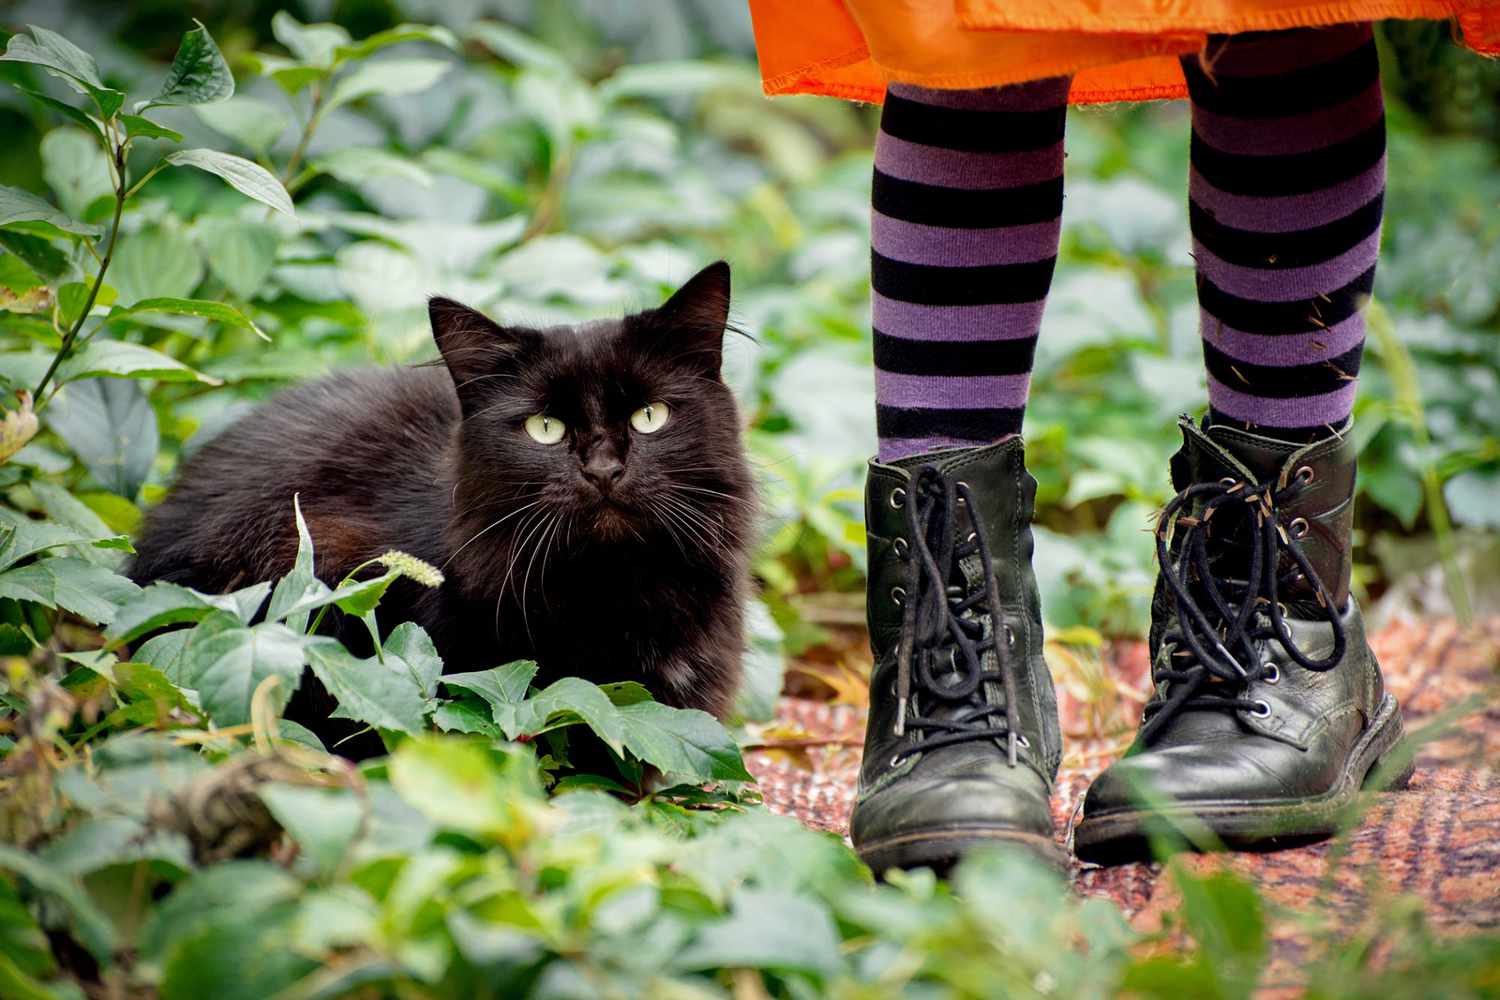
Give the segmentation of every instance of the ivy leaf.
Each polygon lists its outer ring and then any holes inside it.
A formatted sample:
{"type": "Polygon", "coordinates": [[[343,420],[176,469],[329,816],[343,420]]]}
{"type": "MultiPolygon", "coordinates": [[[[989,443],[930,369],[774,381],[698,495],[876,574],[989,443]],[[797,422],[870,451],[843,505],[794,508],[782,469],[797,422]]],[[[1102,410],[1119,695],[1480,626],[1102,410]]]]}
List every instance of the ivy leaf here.
{"type": "Polygon", "coordinates": [[[701,711],[675,708],[653,701],[642,701],[617,707],[622,724],[622,739],[627,749],[639,759],[655,766],[665,773],[696,782],[716,780],[753,781],[753,777],[746,769],[738,746],[731,735],[713,716],[701,711]]]}
{"type": "Polygon", "coordinates": [[[128,499],[134,499],[150,474],[159,447],[159,435],[156,414],[145,391],[138,382],[115,379],[93,378],[69,383],[60,389],[47,411],[48,424],[75,452],[93,476],[113,492],[128,499]]]}
{"type": "Polygon", "coordinates": [[[293,569],[275,584],[265,618],[271,621],[284,621],[294,632],[306,633],[310,609],[319,606],[316,602],[331,591],[315,576],[313,543],[300,507],[300,495],[294,495],[294,519],[299,541],[293,569]]]}
{"type": "Polygon", "coordinates": [[[306,649],[308,662],[314,673],[340,704],[335,716],[363,722],[377,728],[414,734],[424,729],[425,700],[406,664],[382,663],[378,658],[358,659],[332,638],[315,638],[307,642],[306,649]]]}
{"type": "Polygon", "coordinates": [[[437,684],[442,675],[443,663],[431,638],[421,626],[413,622],[403,622],[391,631],[384,644],[384,652],[388,657],[394,655],[407,666],[424,699],[435,698],[437,684]]]}
{"type": "Polygon", "coordinates": [[[62,80],[76,91],[93,99],[103,118],[112,118],[123,104],[124,94],[104,85],[99,75],[97,65],[90,55],[60,35],[47,29],[30,25],[30,35],[18,34],[11,37],[0,60],[27,63],[42,66],[52,75],[62,80]]]}
{"type": "Polygon", "coordinates": [[[140,115],[122,115],[120,121],[126,126],[127,134],[130,138],[161,139],[166,139],[176,142],[181,142],[185,138],[181,133],[155,122],[140,115]]]}
{"type": "Polygon", "coordinates": [[[101,234],[101,228],[75,220],[43,199],[27,191],[0,185],[0,227],[22,222],[41,222],[64,232],[83,236],[96,237],[101,234]]]}
{"type": "MultiPolygon", "coordinates": [[[[215,612],[225,612],[240,624],[246,624],[255,616],[270,589],[270,583],[261,583],[228,594],[218,595],[205,594],[177,584],[159,581],[144,588],[137,597],[122,607],[105,634],[112,647],[128,643],[143,635],[170,625],[202,621],[215,612]]],[[[145,660],[162,668],[158,659],[145,660]]]]}
{"type": "Polygon", "coordinates": [[[200,148],[176,151],[164,158],[174,165],[192,166],[218,176],[245,195],[289,216],[296,217],[290,197],[280,182],[268,171],[251,161],[235,155],[214,150],[200,148]]]}
{"type": "Polygon", "coordinates": [[[495,710],[521,702],[538,670],[537,662],[530,660],[519,660],[485,671],[446,674],[441,678],[444,685],[465,689],[479,695],[495,710]]]}
{"type": "Polygon", "coordinates": [[[112,620],[119,607],[137,596],[141,590],[134,583],[104,567],[84,559],[69,557],[52,557],[0,572],[0,596],[35,602],[50,608],[62,608],[94,623],[105,624],[112,620]]]}
{"type": "Polygon", "coordinates": [[[162,962],[176,944],[218,923],[252,919],[262,911],[276,904],[294,899],[302,891],[302,883],[279,865],[259,860],[231,860],[201,870],[177,886],[150,914],[140,933],[139,949],[142,959],[153,964],[162,962]]]}
{"type": "Polygon", "coordinates": [[[691,943],[674,958],[674,966],[687,970],[734,967],[790,969],[826,975],[836,974],[841,964],[841,940],[825,905],[787,890],[742,887],[733,894],[728,917],[702,928],[691,943]]]}
{"type": "Polygon", "coordinates": [[[201,706],[222,727],[250,722],[251,700],[260,683],[270,677],[279,677],[282,682],[271,693],[272,702],[279,712],[300,683],[304,661],[305,639],[278,623],[264,623],[249,627],[226,628],[206,638],[190,637],[176,668],[182,684],[197,691],[201,706]]]}
{"type": "Polygon", "coordinates": [[[0,507],[0,570],[8,569],[27,557],[50,549],[65,546],[128,546],[128,540],[116,535],[91,537],[60,524],[32,519],[9,508],[0,507]]]}
{"type": "Polygon", "coordinates": [[[312,860],[321,874],[330,875],[336,871],[359,831],[362,818],[362,809],[358,800],[346,790],[317,788],[280,784],[271,784],[260,788],[258,794],[277,821],[300,846],[305,856],[312,860]]]}
{"type": "Polygon", "coordinates": [[[107,916],[99,909],[78,881],[63,874],[33,855],[7,845],[0,845],[0,869],[9,870],[26,879],[36,890],[53,896],[67,909],[78,932],[78,938],[101,964],[107,964],[111,959],[115,941],[114,927],[107,916]]]}
{"type": "Polygon", "coordinates": [[[153,98],[135,103],[134,110],[138,113],[155,106],[186,106],[210,104],[226,100],[233,96],[235,88],[233,75],[209,32],[200,22],[197,26],[184,34],[161,91],[153,98]]]}

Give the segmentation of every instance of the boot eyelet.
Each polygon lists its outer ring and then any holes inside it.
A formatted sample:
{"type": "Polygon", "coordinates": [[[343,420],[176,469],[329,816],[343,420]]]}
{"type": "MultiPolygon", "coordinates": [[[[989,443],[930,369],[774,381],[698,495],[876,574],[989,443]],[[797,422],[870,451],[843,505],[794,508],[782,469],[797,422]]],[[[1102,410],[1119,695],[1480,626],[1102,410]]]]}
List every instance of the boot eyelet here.
{"type": "Polygon", "coordinates": [[[1017,736],[1017,745],[1022,748],[1030,749],[1031,744],[1028,738],[1024,734],[1017,736]]]}
{"type": "Polygon", "coordinates": [[[1016,642],[1014,630],[1008,624],[1003,626],[1004,633],[1006,637],[1008,647],[1014,647],[1016,642]]]}
{"type": "Polygon", "coordinates": [[[907,558],[909,551],[909,546],[905,538],[898,537],[893,540],[892,547],[897,557],[903,560],[907,558]]]}
{"type": "Polygon", "coordinates": [[[1233,477],[1224,477],[1219,480],[1219,485],[1227,489],[1233,489],[1240,485],[1239,481],[1233,477]]]}
{"type": "Polygon", "coordinates": [[[896,754],[891,758],[889,766],[893,768],[900,766],[904,758],[901,754],[896,754]]]}
{"type": "Polygon", "coordinates": [[[1262,675],[1261,680],[1268,685],[1277,685],[1282,677],[1278,665],[1273,662],[1267,661],[1262,668],[1262,675]]]}
{"type": "Polygon", "coordinates": [[[1270,704],[1264,700],[1257,700],[1254,705],[1249,714],[1257,718],[1266,718],[1270,717],[1272,710],[1270,704]]]}
{"type": "Polygon", "coordinates": [[[967,543],[972,543],[976,541],[977,537],[977,532],[972,531],[966,536],[965,541],[967,543]]]}
{"type": "Polygon", "coordinates": [[[892,588],[890,592],[890,596],[894,604],[898,606],[903,606],[906,595],[906,592],[904,588],[898,586],[892,588]]]}
{"type": "Polygon", "coordinates": [[[1315,477],[1315,471],[1309,466],[1302,466],[1297,469],[1294,475],[1295,480],[1304,485],[1311,483],[1315,477]]]}
{"type": "Polygon", "coordinates": [[[1293,520],[1290,525],[1290,533],[1293,538],[1302,538],[1306,536],[1310,529],[1310,524],[1306,518],[1298,517],[1293,520]]]}
{"type": "Polygon", "coordinates": [[[1276,605],[1282,619],[1284,620],[1289,618],[1290,614],[1288,607],[1282,602],[1278,601],[1276,605]]]}
{"type": "MultiPolygon", "coordinates": [[[[970,489],[969,485],[965,482],[960,480],[956,484],[957,491],[958,490],[966,491],[970,489]]],[[[962,493],[959,493],[956,498],[956,502],[961,505],[965,505],[967,501],[962,493]]]]}
{"type": "Polygon", "coordinates": [[[907,492],[904,488],[896,487],[890,495],[889,504],[894,509],[902,509],[904,506],[907,492]]]}

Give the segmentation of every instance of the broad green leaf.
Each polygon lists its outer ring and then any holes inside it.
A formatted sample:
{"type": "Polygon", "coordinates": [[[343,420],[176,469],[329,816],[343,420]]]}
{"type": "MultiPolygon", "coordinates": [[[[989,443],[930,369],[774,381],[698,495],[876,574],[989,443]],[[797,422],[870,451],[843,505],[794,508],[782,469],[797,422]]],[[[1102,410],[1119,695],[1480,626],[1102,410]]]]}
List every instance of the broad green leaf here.
{"type": "MultiPolygon", "coordinates": [[[[218,380],[186,366],[166,355],[139,344],[96,337],[58,366],[58,378],[65,382],[109,376],[120,378],[149,379],[164,381],[196,381],[211,385],[220,384],[218,380]]],[[[179,302],[187,300],[146,300],[128,310],[154,302],[179,302]]]]}
{"type": "Polygon", "coordinates": [[[517,66],[534,68],[561,74],[572,75],[572,68],[560,52],[537,41],[528,35],[508,25],[493,20],[482,20],[471,25],[468,31],[468,37],[479,42],[495,54],[517,66]]]}
{"type": "Polygon", "coordinates": [[[180,833],[149,829],[137,819],[114,816],[89,817],[38,852],[42,860],[64,875],[81,876],[110,866],[141,861],[163,862],[183,872],[192,870],[191,846],[180,833]]]}
{"type": "Polygon", "coordinates": [[[272,784],[259,788],[258,794],[277,821],[294,839],[320,875],[329,876],[337,870],[360,829],[363,811],[359,800],[348,789],[329,789],[280,784],[272,784]]]}
{"type": "Polygon", "coordinates": [[[437,695],[436,687],[443,673],[443,663],[432,640],[424,629],[414,622],[403,622],[394,628],[385,640],[383,649],[386,655],[398,657],[409,669],[423,698],[430,699],[437,695]]]}
{"type": "Polygon", "coordinates": [[[283,111],[270,103],[252,97],[240,96],[219,104],[195,107],[195,112],[201,120],[215,130],[236,140],[256,154],[265,154],[291,123],[283,111]]]}
{"type": "Polygon", "coordinates": [[[49,131],[43,138],[40,147],[43,164],[43,176],[66,212],[75,217],[83,216],[90,205],[99,198],[112,196],[114,190],[106,156],[96,139],[79,128],[64,126],[49,131]]]}
{"type": "Polygon", "coordinates": [[[755,74],[742,64],[719,63],[703,60],[679,60],[623,66],[599,86],[600,95],[606,102],[627,98],[669,98],[687,95],[699,95],[710,90],[729,89],[752,93],[759,89],[755,74]]]}
{"type": "Polygon", "coordinates": [[[727,730],[712,716],[702,711],[674,708],[652,701],[620,705],[616,710],[621,720],[623,744],[636,757],[659,768],[663,772],[696,782],[715,780],[754,781],[753,776],[746,770],[737,744],[727,730]]]}
{"type": "Polygon", "coordinates": [[[109,305],[115,296],[115,291],[108,286],[100,286],[91,306],[89,302],[91,286],[80,282],[67,282],[58,287],[56,296],[60,323],[64,328],[71,328],[77,321],[86,307],[92,309],[109,305]]]}
{"type": "Polygon", "coordinates": [[[153,121],[140,115],[122,115],[120,121],[126,126],[127,134],[130,138],[157,139],[165,139],[177,142],[182,141],[184,137],[181,133],[153,121]]]}
{"type": "Polygon", "coordinates": [[[7,845],[0,845],[0,868],[24,877],[36,890],[55,897],[70,914],[79,939],[95,958],[104,965],[110,962],[115,943],[114,926],[83,889],[78,881],[65,875],[32,854],[7,845]]]}
{"type": "MultiPolygon", "coordinates": [[[[31,483],[32,494],[49,518],[87,537],[104,538],[120,534],[125,529],[107,524],[92,508],[60,486],[50,482],[36,480],[31,483]]],[[[84,559],[112,569],[124,562],[125,554],[121,551],[90,546],[78,548],[77,552],[84,559]]]]}
{"type": "Polygon", "coordinates": [[[284,901],[246,917],[234,906],[228,908],[234,919],[222,919],[183,938],[165,959],[160,989],[160,1000],[260,1000],[279,995],[318,968],[319,962],[290,946],[297,926],[298,907],[293,903],[284,901]]]}
{"type": "Polygon", "coordinates": [[[1494,530],[1500,529],[1500,505],[1496,501],[1500,496],[1500,469],[1473,469],[1456,475],[1444,485],[1443,494],[1453,519],[1457,524],[1474,528],[1494,530]]]}
{"type": "MultiPolygon", "coordinates": [[[[56,966],[48,939],[9,880],[0,878],[0,956],[6,956],[14,962],[15,971],[28,976],[50,976],[56,966]]],[[[4,985],[5,979],[0,976],[0,988],[4,985]]]]}
{"type": "MultiPolygon", "coordinates": [[[[432,712],[432,720],[435,726],[444,731],[471,734],[478,734],[498,739],[503,739],[503,733],[493,721],[490,709],[475,699],[472,703],[455,701],[444,701],[432,712]]],[[[29,651],[30,646],[29,641],[24,648],[29,651]]]]}
{"type": "MultiPolygon", "coordinates": [[[[169,625],[201,621],[215,612],[227,612],[241,625],[252,619],[269,590],[269,583],[263,583],[225,595],[209,595],[172,583],[158,581],[146,586],[139,595],[121,609],[105,634],[114,647],[123,644],[169,625]]],[[[156,659],[144,660],[162,667],[156,659]]]]}
{"type": "Polygon", "coordinates": [[[734,703],[734,713],[741,718],[754,721],[765,721],[774,717],[784,678],[783,634],[763,601],[753,598],[746,607],[746,646],[741,684],[734,703]]]}
{"type": "Polygon", "coordinates": [[[274,37],[291,52],[297,60],[317,66],[332,66],[336,49],[352,44],[352,39],[347,30],[340,25],[331,23],[304,24],[283,10],[273,16],[271,25],[274,37]]]}
{"type": "Polygon", "coordinates": [[[246,61],[256,73],[272,78],[288,95],[294,96],[309,85],[327,78],[332,72],[331,68],[307,65],[290,58],[270,53],[253,52],[247,54],[246,61]]]}
{"type": "Polygon", "coordinates": [[[739,889],[731,899],[728,917],[700,928],[691,942],[674,959],[674,966],[687,971],[738,967],[795,970],[831,976],[841,968],[842,943],[826,905],[804,896],[782,889],[744,888],[739,889]]]}
{"type": "Polygon", "coordinates": [[[271,173],[253,162],[228,153],[202,148],[176,151],[167,155],[164,159],[175,165],[191,166],[219,176],[243,194],[289,216],[296,216],[290,197],[282,185],[271,173]]]}
{"type": "Polygon", "coordinates": [[[237,299],[248,301],[260,291],[275,265],[280,238],[276,229],[269,224],[246,220],[221,218],[205,220],[200,224],[201,242],[205,248],[210,272],[228,287],[237,299]]]}
{"type": "Polygon", "coordinates": [[[356,43],[337,46],[334,53],[335,60],[341,63],[365,58],[377,51],[392,45],[409,41],[424,41],[436,43],[455,50],[459,48],[458,40],[448,29],[438,26],[404,23],[369,36],[356,43]]]}
{"type": "Polygon", "coordinates": [[[186,106],[212,104],[226,100],[234,95],[235,83],[231,71],[207,29],[201,23],[184,34],[163,86],[156,96],[136,103],[134,110],[139,113],[152,106],[186,106]]]}
{"type": "Polygon", "coordinates": [[[443,684],[471,691],[483,698],[495,709],[521,702],[538,670],[537,662],[530,660],[519,660],[484,671],[445,674],[441,679],[443,684]]]}
{"type": "Polygon", "coordinates": [[[0,185],[0,227],[23,222],[42,222],[64,232],[91,237],[98,237],[101,232],[99,227],[87,224],[70,217],[44,200],[24,190],[0,185]]]}
{"type": "Polygon", "coordinates": [[[80,109],[72,105],[56,99],[40,92],[17,85],[16,89],[32,99],[64,115],[92,134],[103,150],[106,140],[98,122],[80,109]]]}
{"type": "Polygon", "coordinates": [[[50,608],[62,608],[94,623],[106,624],[112,620],[119,607],[137,596],[141,589],[127,579],[104,567],[80,558],[52,557],[0,572],[0,596],[36,602],[50,608]]]}
{"type": "Polygon", "coordinates": [[[71,266],[68,257],[49,241],[38,236],[17,232],[0,230],[0,246],[24,261],[40,276],[49,280],[55,280],[63,276],[71,266]]]}
{"type": "Polygon", "coordinates": [[[11,37],[0,60],[29,63],[42,66],[81,94],[85,94],[94,100],[103,118],[111,118],[123,104],[124,94],[103,85],[96,64],[92,57],[62,36],[48,29],[30,25],[30,36],[18,34],[11,37]]]}
{"type": "Polygon", "coordinates": [[[453,64],[445,60],[416,58],[383,60],[358,66],[338,80],[320,112],[325,115],[336,108],[353,101],[372,96],[396,96],[424,91],[434,84],[451,69],[453,64]]]}
{"type": "Polygon", "coordinates": [[[63,546],[85,547],[103,545],[117,547],[127,541],[115,535],[92,537],[60,524],[33,519],[7,507],[0,507],[0,570],[7,569],[29,556],[63,546]]]}
{"type": "Polygon", "coordinates": [[[378,148],[368,147],[347,147],[333,150],[314,159],[311,165],[315,169],[332,176],[353,186],[372,179],[387,178],[406,181],[424,187],[431,187],[432,175],[411,160],[378,148]]]}
{"type": "Polygon", "coordinates": [[[110,378],[89,378],[68,383],[59,390],[47,410],[47,423],[74,451],[96,479],[111,491],[129,499],[135,498],[152,470],[159,444],[156,414],[139,382],[110,378]]]}
{"type": "Polygon", "coordinates": [[[390,783],[405,801],[444,827],[475,834],[499,837],[509,836],[522,843],[533,830],[532,818],[543,803],[534,760],[529,753],[501,759],[472,740],[424,736],[402,742],[391,756],[389,765],[390,783]]]}
{"type": "Polygon", "coordinates": [[[339,703],[337,716],[364,722],[374,727],[414,734],[424,729],[425,699],[405,663],[383,663],[378,658],[358,659],[334,639],[314,638],[307,643],[307,658],[313,672],[339,703]]]}
{"type": "Polygon", "coordinates": [[[271,693],[272,705],[279,711],[297,688],[303,674],[305,639],[278,623],[263,623],[255,626],[225,629],[202,641],[192,637],[182,652],[177,670],[183,684],[197,691],[202,708],[222,727],[250,722],[251,699],[260,683],[273,676],[282,681],[271,693]]]}
{"type": "Polygon", "coordinates": [[[152,910],[141,931],[139,945],[140,957],[154,966],[166,959],[174,947],[197,932],[217,923],[253,919],[257,914],[274,905],[295,899],[302,891],[302,883],[279,865],[259,860],[230,860],[201,870],[180,884],[152,910]]]}
{"type": "Polygon", "coordinates": [[[294,632],[301,634],[307,632],[309,609],[320,606],[317,602],[331,591],[315,575],[313,542],[300,507],[300,495],[294,495],[293,514],[299,541],[293,569],[275,584],[266,615],[268,621],[284,621],[294,632]]]}
{"type": "MultiPolygon", "coordinates": [[[[200,317],[228,326],[249,331],[268,343],[271,339],[248,317],[235,306],[210,300],[169,297],[157,297],[139,300],[126,307],[115,307],[108,315],[106,322],[144,313],[161,313],[175,315],[200,317]]],[[[218,384],[218,380],[182,366],[181,370],[190,374],[192,378],[212,384],[218,384]]],[[[138,347],[130,343],[128,347],[138,347]]],[[[167,358],[158,354],[157,358],[167,358]]]]}
{"type": "Polygon", "coordinates": [[[183,228],[170,221],[165,224],[148,227],[122,238],[109,273],[109,280],[120,292],[119,305],[128,306],[140,300],[155,298],[187,298],[203,279],[204,271],[201,255],[183,228]]]}
{"type": "Polygon", "coordinates": [[[563,677],[519,704],[495,706],[495,720],[510,740],[522,735],[535,735],[557,727],[583,722],[617,754],[624,753],[625,723],[620,710],[597,685],[577,677],[563,677]]]}

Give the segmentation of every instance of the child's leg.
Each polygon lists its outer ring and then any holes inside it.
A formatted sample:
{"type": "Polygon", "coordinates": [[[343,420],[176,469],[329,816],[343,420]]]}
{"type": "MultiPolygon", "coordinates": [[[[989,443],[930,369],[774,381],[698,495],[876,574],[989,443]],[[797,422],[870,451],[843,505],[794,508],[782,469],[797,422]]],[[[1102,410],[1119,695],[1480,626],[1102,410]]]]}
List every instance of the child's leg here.
{"type": "Polygon", "coordinates": [[[1287,440],[1309,441],[1324,437],[1351,414],[1365,333],[1361,308],[1372,289],[1379,243],[1385,168],[1385,129],[1376,50],[1369,23],[1211,38],[1204,55],[1183,58],[1192,103],[1190,201],[1212,422],[1234,424],[1287,440]]]}
{"type": "Polygon", "coordinates": [[[879,458],[883,463],[932,449],[988,443],[1020,430],[1039,324],[1058,249],[1062,191],[1063,133],[1069,78],[1058,78],[1015,86],[971,91],[940,91],[893,83],[889,89],[876,144],[872,223],[872,282],[879,458]]]}

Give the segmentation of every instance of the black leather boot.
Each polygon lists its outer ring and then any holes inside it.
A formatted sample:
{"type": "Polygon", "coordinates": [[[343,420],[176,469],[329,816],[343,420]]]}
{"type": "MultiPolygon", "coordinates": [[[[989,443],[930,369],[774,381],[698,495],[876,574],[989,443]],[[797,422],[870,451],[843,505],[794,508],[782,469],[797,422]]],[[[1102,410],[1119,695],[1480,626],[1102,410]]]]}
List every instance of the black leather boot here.
{"type": "MultiPolygon", "coordinates": [[[[1074,850],[1081,859],[1104,862],[1143,856],[1155,836],[1159,843],[1262,848],[1320,838],[1336,831],[1380,763],[1403,737],[1399,707],[1384,688],[1357,603],[1349,594],[1352,512],[1356,462],[1349,429],[1308,445],[1284,443],[1225,426],[1196,427],[1186,416],[1180,421],[1185,444],[1171,462],[1176,496],[1163,511],[1157,530],[1159,569],[1150,639],[1154,688],[1132,749],[1092,783],[1074,834],[1074,850]]],[[[1405,785],[1410,767],[1385,779],[1390,786],[1405,785]]]]}
{"type": "Polygon", "coordinates": [[[1054,689],[1042,654],[1043,640],[1037,588],[1031,565],[1033,542],[1030,528],[1036,485],[1025,469],[1023,441],[1013,438],[988,447],[940,451],[869,468],[866,503],[869,555],[868,621],[874,654],[867,736],[850,833],[856,850],[877,873],[893,867],[930,866],[942,872],[971,847],[1006,842],[1021,844],[1057,862],[1049,800],[1062,753],[1054,689]]]}

